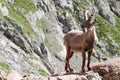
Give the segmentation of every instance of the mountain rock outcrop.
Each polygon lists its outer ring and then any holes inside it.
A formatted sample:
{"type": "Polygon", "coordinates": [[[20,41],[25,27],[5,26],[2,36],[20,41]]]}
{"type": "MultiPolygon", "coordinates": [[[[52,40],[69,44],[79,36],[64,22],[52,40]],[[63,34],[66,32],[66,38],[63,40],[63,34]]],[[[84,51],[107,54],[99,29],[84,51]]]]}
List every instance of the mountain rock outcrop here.
{"type": "MultiPolygon", "coordinates": [[[[73,30],[82,30],[83,22],[83,18],[84,20],[83,14],[84,10],[88,10],[91,12],[93,8],[97,11],[96,18],[96,23],[95,23],[97,35],[99,39],[99,43],[98,44],[95,48],[91,62],[102,61],[106,60],[110,58],[119,57],[120,53],[120,37],[119,33],[120,29],[120,12],[119,14],[120,9],[119,0],[1,0],[0,3],[0,71],[9,71],[14,70],[21,74],[28,73],[33,73],[31,74],[46,76],[52,74],[59,73],[64,71],[64,63],[66,54],[65,49],[63,42],[63,37],[68,31],[73,30]]],[[[76,70],[74,71],[80,70],[81,62],[81,55],[79,54],[75,54],[72,58],[70,62],[71,62],[71,66],[76,70]]]]}
{"type": "Polygon", "coordinates": [[[106,80],[119,80],[120,78],[120,58],[116,58],[116,59],[109,60],[104,62],[98,63],[94,63],[96,64],[92,65],[92,70],[99,73],[101,77],[102,75],[103,77],[103,79],[106,80]]]}
{"type": "Polygon", "coordinates": [[[10,71],[12,72],[5,72],[7,73],[3,72],[0,74],[0,79],[3,80],[70,80],[68,79],[73,80],[102,80],[102,79],[101,75],[100,77],[98,73],[90,72],[84,73],[86,74],[81,74],[81,75],[78,73],[71,74],[67,75],[61,75],[49,77],[38,76],[32,75],[34,74],[21,75],[15,71],[10,71]]]}

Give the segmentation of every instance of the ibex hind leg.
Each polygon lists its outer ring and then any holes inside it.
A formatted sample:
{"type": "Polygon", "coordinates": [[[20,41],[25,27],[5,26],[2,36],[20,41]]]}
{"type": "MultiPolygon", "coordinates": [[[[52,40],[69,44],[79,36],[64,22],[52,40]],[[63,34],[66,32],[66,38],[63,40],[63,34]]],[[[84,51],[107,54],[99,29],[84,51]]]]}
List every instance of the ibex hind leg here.
{"type": "Polygon", "coordinates": [[[70,47],[66,47],[67,54],[66,55],[66,60],[65,65],[65,69],[67,73],[71,72],[72,70],[70,67],[69,61],[70,59],[70,55],[71,57],[70,52],[70,47]]]}
{"type": "MultiPolygon", "coordinates": [[[[74,52],[72,51],[70,51],[70,56],[69,54],[71,60],[72,55],[73,57],[74,52]]],[[[73,72],[73,70],[74,69],[70,68],[70,72],[73,72]]]]}
{"type": "Polygon", "coordinates": [[[73,55],[75,53],[72,51],[70,51],[70,60],[73,55]]]}

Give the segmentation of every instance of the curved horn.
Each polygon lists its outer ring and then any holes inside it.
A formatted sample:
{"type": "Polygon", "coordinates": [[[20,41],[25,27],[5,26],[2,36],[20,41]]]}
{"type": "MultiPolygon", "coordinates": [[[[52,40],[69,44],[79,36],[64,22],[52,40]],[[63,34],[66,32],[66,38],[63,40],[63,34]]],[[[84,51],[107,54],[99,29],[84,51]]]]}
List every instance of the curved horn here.
{"type": "Polygon", "coordinates": [[[85,10],[84,13],[84,21],[87,21],[89,16],[87,15],[89,15],[89,11],[87,10],[85,10]]]}

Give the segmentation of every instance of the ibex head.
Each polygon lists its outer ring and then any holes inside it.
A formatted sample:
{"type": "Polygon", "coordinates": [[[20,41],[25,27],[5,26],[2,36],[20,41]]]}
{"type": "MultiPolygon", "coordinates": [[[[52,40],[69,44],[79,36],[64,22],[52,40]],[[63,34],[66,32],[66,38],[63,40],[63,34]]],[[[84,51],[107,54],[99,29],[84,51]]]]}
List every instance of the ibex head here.
{"type": "Polygon", "coordinates": [[[95,16],[96,12],[94,8],[93,8],[92,13],[89,17],[90,12],[87,10],[84,12],[84,32],[86,32],[91,29],[92,26],[93,28],[95,21],[95,16]]]}

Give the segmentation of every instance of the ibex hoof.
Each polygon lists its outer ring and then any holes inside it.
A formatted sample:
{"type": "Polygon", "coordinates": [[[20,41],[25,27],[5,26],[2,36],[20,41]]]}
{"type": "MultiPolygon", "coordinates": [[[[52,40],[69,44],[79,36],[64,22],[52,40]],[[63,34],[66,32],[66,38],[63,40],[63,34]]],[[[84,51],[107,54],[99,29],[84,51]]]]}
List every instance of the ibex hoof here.
{"type": "Polygon", "coordinates": [[[92,70],[90,69],[92,68],[88,67],[88,71],[92,70]]]}
{"type": "Polygon", "coordinates": [[[70,68],[70,72],[73,72],[73,70],[74,69],[70,68]]]}
{"type": "Polygon", "coordinates": [[[66,73],[71,73],[71,71],[66,71],[66,73]]]}
{"type": "Polygon", "coordinates": [[[82,72],[85,72],[85,69],[82,69],[82,72]]]}
{"type": "Polygon", "coordinates": [[[69,70],[66,70],[66,73],[69,73],[69,70]]]}
{"type": "Polygon", "coordinates": [[[71,67],[70,70],[66,70],[66,73],[70,73],[74,71],[73,70],[71,67]]]}

